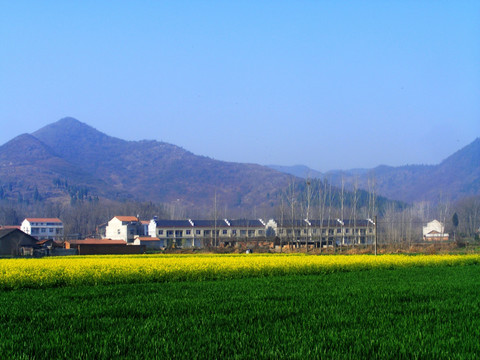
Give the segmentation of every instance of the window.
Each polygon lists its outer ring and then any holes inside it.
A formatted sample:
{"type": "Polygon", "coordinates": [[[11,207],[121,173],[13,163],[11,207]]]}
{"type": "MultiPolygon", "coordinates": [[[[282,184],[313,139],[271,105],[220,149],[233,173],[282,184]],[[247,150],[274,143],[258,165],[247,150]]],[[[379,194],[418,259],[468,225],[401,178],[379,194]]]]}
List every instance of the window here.
{"type": "Polygon", "coordinates": [[[164,231],[162,230],[158,230],[158,235],[163,235],[164,231]]]}
{"type": "Polygon", "coordinates": [[[222,230],[222,234],[224,235],[227,235],[227,230],[222,230]]]}
{"type": "Polygon", "coordinates": [[[240,234],[241,236],[245,236],[247,232],[246,230],[240,230],[240,234]]]}
{"type": "Polygon", "coordinates": [[[196,235],[201,235],[201,230],[196,230],[196,235]]]}
{"type": "Polygon", "coordinates": [[[340,233],[341,233],[341,228],[337,228],[336,230],[337,234],[340,233]]]}
{"type": "Polygon", "coordinates": [[[117,229],[117,234],[120,234],[120,229],[117,229]]]}
{"type": "Polygon", "coordinates": [[[173,236],[173,230],[167,230],[166,235],[168,236],[166,237],[173,236]]]}
{"type": "Polygon", "coordinates": [[[46,229],[45,228],[41,228],[41,233],[46,233],[46,229]]]}
{"type": "Polygon", "coordinates": [[[346,228],[345,231],[346,234],[349,234],[350,230],[351,229],[346,228]]]}
{"type": "Polygon", "coordinates": [[[186,235],[191,235],[191,230],[186,230],[186,235]]]}
{"type": "Polygon", "coordinates": [[[237,230],[235,229],[233,230],[232,231],[232,235],[236,236],[237,234],[237,230]]]}

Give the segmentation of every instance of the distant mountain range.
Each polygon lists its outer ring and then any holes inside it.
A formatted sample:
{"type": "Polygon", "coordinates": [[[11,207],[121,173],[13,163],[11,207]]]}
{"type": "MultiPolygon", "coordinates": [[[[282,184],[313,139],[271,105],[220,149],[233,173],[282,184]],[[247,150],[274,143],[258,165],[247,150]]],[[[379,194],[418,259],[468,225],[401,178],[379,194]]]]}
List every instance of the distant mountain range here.
{"type": "Polygon", "coordinates": [[[291,176],[260,165],[224,162],[193,154],[177,146],[157,141],[127,141],[109,136],[73,118],[64,118],[31,134],[22,134],[0,147],[0,198],[21,199],[46,198],[61,201],[100,197],[116,200],[130,200],[175,203],[181,206],[213,209],[215,196],[220,213],[226,206],[231,209],[273,208],[275,195],[289,184],[291,176]]]}
{"type": "Polygon", "coordinates": [[[453,154],[437,165],[408,165],[397,167],[381,166],[371,169],[357,169],[342,171],[331,171],[324,173],[314,170],[302,165],[288,167],[284,166],[270,165],[272,169],[303,178],[326,178],[334,185],[340,186],[343,180],[347,188],[351,188],[356,180],[358,187],[367,190],[375,183],[375,188],[377,193],[388,198],[406,202],[425,201],[434,201],[457,200],[464,197],[474,195],[480,195],[480,137],[470,144],[453,154]]]}
{"type": "Polygon", "coordinates": [[[40,129],[31,134],[23,134],[0,146],[0,199],[21,203],[47,200],[60,203],[104,199],[114,201],[150,201],[158,203],[174,204],[180,208],[197,209],[197,214],[212,214],[216,198],[218,215],[224,213],[227,208],[231,216],[252,215],[252,211],[261,216],[272,214],[289,185],[295,181],[298,187],[296,194],[302,199],[301,190],[305,191],[305,181],[300,178],[326,178],[334,185],[340,185],[342,176],[347,187],[356,179],[360,188],[368,190],[369,181],[375,180],[377,194],[393,199],[408,202],[422,200],[457,199],[467,195],[480,194],[480,138],[437,165],[429,166],[378,167],[374,169],[360,169],[345,171],[335,171],[323,174],[303,166],[290,167],[266,166],[226,162],[196,155],[175,145],[156,141],[127,141],[109,136],[73,118],[65,118],[40,129]]]}

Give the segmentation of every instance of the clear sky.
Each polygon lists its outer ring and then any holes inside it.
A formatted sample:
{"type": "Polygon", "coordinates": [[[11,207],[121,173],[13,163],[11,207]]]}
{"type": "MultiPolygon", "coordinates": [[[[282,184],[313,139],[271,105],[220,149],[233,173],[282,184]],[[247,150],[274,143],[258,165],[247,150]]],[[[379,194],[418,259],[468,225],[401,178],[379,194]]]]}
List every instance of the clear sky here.
{"type": "Polygon", "coordinates": [[[480,1],[451,0],[326,1],[178,1],[5,1],[0,1],[0,145],[22,133],[30,133],[65,116],[74,117],[110,135],[129,140],[154,139],[178,145],[197,154],[228,161],[286,165],[303,164],[320,171],[389,165],[435,164],[480,136],[480,1]]]}

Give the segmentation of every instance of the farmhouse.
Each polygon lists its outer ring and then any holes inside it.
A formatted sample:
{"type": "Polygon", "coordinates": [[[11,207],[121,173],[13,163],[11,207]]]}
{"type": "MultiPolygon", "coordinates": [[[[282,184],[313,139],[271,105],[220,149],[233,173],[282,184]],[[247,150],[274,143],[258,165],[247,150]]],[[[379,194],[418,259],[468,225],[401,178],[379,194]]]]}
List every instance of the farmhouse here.
{"type": "Polygon", "coordinates": [[[166,246],[166,240],[164,239],[160,239],[156,237],[144,236],[136,236],[134,241],[134,245],[143,245],[148,249],[152,249],[157,250],[164,249],[166,246]]]}
{"type": "Polygon", "coordinates": [[[126,241],[120,240],[98,239],[86,239],[82,240],[69,240],[65,242],[65,249],[76,249],[78,255],[95,255],[118,254],[142,254],[145,250],[145,246],[129,246],[126,241]]]}
{"type": "Polygon", "coordinates": [[[21,230],[27,234],[32,236],[38,240],[44,239],[53,240],[62,240],[64,237],[64,228],[63,223],[60,219],[56,218],[27,218],[23,220],[21,226],[21,230]]]}
{"type": "Polygon", "coordinates": [[[449,240],[449,234],[445,233],[444,224],[437,220],[433,220],[425,225],[424,227],[423,225],[423,235],[424,241],[445,241],[449,240]]]}
{"type": "Polygon", "coordinates": [[[110,220],[106,226],[105,230],[105,234],[104,238],[115,240],[122,240],[128,243],[133,243],[135,236],[141,235],[145,235],[144,232],[145,225],[135,216],[115,216],[110,220]]]}
{"type": "Polygon", "coordinates": [[[16,228],[11,229],[0,229],[0,255],[6,255],[15,256],[23,254],[27,250],[28,253],[33,253],[33,248],[37,247],[37,240],[33,237],[16,228]]]}

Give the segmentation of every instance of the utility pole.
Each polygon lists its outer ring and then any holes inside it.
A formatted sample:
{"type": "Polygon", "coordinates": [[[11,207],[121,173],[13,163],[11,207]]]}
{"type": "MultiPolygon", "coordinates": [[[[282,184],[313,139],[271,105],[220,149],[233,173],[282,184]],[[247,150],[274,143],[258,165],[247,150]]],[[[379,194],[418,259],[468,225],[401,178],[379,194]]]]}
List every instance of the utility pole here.
{"type": "MultiPolygon", "coordinates": [[[[377,216],[375,215],[373,220],[370,218],[367,219],[367,221],[371,223],[374,227],[375,231],[374,248],[375,257],[377,254],[377,244],[378,240],[377,223],[377,216]]],[[[368,230],[368,225],[367,228],[368,230]]],[[[368,237],[367,238],[368,240],[368,237]]]]}
{"type": "Polygon", "coordinates": [[[217,245],[217,194],[215,189],[214,200],[214,247],[218,246],[217,245]]]}
{"type": "Polygon", "coordinates": [[[310,188],[311,182],[309,178],[307,180],[307,201],[306,220],[306,229],[307,233],[305,237],[306,245],[306,250],[308,253],[308,248],[310,237],[311,228],[309,220],[310,214],[310,209],[311,193],[310,188]]]}

